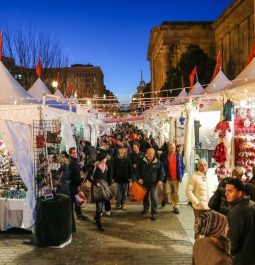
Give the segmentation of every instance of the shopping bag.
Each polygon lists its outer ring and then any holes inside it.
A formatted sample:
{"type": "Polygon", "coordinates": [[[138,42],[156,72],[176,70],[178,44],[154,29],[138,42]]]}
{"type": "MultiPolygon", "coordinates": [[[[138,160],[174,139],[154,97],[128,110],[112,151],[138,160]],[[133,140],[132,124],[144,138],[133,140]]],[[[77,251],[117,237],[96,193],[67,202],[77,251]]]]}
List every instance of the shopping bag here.
{"type": "Polygon", "coordinates": [[[137,201],[141,201],[143,200],[145,195],[147,191],[146,188],[145,188],[137,182],[133,182],[132,186],[130,188],[129,193],[135,197],[137,201]]]}
{"type": "Polygon", "coordinates": [[[80,206],[81,206],[87,203],[87,201],[86,197],[83,192],[80,191],[80,192],[75,195],[76,203],[80,206]]]}

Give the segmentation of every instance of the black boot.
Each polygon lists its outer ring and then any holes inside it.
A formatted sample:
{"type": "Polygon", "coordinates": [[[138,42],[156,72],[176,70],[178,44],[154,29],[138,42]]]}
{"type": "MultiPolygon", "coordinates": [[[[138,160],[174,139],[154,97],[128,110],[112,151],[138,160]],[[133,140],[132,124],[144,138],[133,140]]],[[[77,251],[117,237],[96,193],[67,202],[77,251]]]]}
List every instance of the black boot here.
{"type": "Polygon", "coordinates": [[[101,232],[105,231],[104,230],[101,223],[101,214],[96,213],[96,217],[95,215],[96,219],[96,221],[97,229],[101,232]]]}

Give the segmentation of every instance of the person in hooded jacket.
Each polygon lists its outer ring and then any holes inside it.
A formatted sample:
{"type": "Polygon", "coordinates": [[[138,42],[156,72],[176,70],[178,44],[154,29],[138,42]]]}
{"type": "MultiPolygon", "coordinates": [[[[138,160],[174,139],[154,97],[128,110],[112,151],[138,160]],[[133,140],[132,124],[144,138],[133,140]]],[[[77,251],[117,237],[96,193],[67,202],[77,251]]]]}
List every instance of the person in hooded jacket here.
{"type": "Polygon", "coordinates": [[[228,225],[227,218],[223,215],[214,211],[203,212],[198,218],[197,216],[195,223],[195,227],[196,233],[200,236],[196,240],[193,247],[193,265],[232,265],[232,258],[230,252],[230,243],[226,237],[228,229],[228,225]]]}

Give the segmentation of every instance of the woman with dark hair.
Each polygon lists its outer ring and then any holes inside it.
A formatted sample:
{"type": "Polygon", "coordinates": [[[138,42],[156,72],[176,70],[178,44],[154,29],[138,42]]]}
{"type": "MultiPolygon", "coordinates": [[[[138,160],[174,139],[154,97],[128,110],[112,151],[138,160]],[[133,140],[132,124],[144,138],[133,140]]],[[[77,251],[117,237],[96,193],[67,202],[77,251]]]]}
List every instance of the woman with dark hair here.
{"type": "Polygon", "coordinates": [[[102,232],[104,231],[103,226],[102,228],[101,217],[102,211],[106,201],[109,201],[109,197],[108,200],[103,198],[99,199],[93,198],[93,189],[100,188],[107,186],[106,187],[111,185],[111,170],[107,165],[107,152],[103,150],[102,150],[97,154],[97,157],[96,161],[91,167],[88,173],[88,177],[89,179],[92,183],[92,199],[96,204],[96,211],[94,219],[95,219],[97,227],[98,230],[102,232]]]}

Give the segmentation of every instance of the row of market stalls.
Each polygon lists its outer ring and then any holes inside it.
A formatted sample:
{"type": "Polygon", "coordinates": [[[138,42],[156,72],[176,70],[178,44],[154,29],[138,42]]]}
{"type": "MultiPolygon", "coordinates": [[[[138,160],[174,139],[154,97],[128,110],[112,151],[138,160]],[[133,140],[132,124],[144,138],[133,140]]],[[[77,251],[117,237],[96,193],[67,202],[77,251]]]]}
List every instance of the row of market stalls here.
{"type": "Polygon", "coordinates": [[[52,186],[52,181],[51,174],[60,167],[58,157],[62,151],[67,151],[71,147],[76,147],[81,138],[88,140],[95,146],[98,136],[109,126],[104,123],[104,113],[100,113],[96,110],[85,105],[79,105],[75,99],[66,100],[57,95],[52,96],[49,90],[39,77],[32,87],[27,91],[15,80],[0,60],[0,87],[1,91],[0,102],[0,230],[5,230],[11,227],[20,227],[28,229],[32,227],[35,221],[35,211],[36,197],[42,195],[45,187],[52,186]]]}
{"type": "Polygon", "coordinates": [[[181,193],[181,201],[186,201],[184,190],[188,176],[196,170],[196,165],[199,159],[204,158],[208,161],[210,170],[216,181],[225,176],[231,174],[231,170],[237,166],[243,166],[246,170],[246,178],[249,179],[252,175],[252,170],[255,165],[254,159],[255,157],[255,60],[254,58],[235,79],[230,81],[221,70],[218,73],[209,85],[204,89],[199,82],[195,84],[188,94],[184,87],[176,98],[169,99],[163,103],[159,104],[143,113],[144,119],[136,122],[145,133],[150,134],[158,141],[160,146],[165,142],[174,142],[183,146],[184,159],[187,173],[184,178],[181,193]]]}

